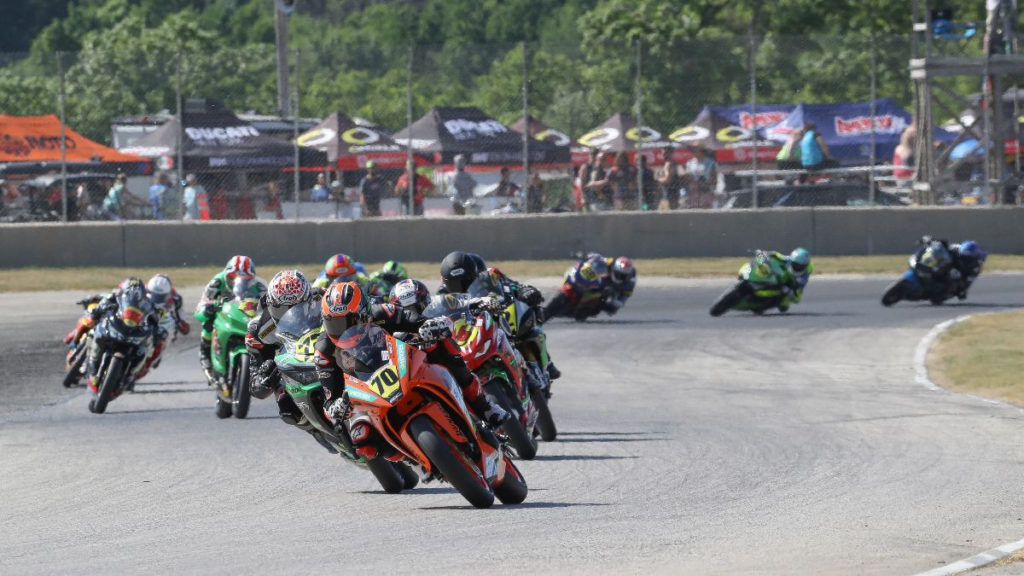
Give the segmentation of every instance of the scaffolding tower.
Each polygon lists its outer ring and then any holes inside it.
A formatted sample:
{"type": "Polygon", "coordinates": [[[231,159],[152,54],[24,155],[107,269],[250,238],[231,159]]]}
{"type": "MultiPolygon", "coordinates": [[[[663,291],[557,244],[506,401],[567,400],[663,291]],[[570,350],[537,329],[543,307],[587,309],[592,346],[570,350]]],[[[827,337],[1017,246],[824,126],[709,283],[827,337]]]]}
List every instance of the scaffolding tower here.
{"type": "Polygon", "coordinates": [[[985,198],[993,198],[996,204],[1007,202],[1005,191],[1016,190],[1021,169],[1018,89],[1013,89],[1013,114],[1009,123],[1005,117],[1003,90],[1007,77],[1024,74],[1024,56],[1016,52],[1016,1],[1002,0],[998,9],[987,19],[981,53],[977,54],[976,25],[953,22],[952,16],[933,9],[928,0],[913,0],[913,34],[910,73],[914,86],[914,125],[916,129],[914,190],[915,198],[920,204],[935,204],[945,194],[979,186],[984,189],[985,198]],[[939,149],[934,146],[937,114],[956,119],[962,130],[953,142],[939,149]],[[968,101],[951,86],[957,77],[975,77],[982,93],[975,103],[968,101]],[[972,138],[978,143],[957,159],[950,158],[955,147],[972,138]],[[1015,157],[1013,172],[1009,170],[1003,143],[1010,139],[1016,144],[1011,149],[1015,157]],[[972,178],[965,178],[965,172],[977,171],[979,160],[981,173],[972,178]]]}

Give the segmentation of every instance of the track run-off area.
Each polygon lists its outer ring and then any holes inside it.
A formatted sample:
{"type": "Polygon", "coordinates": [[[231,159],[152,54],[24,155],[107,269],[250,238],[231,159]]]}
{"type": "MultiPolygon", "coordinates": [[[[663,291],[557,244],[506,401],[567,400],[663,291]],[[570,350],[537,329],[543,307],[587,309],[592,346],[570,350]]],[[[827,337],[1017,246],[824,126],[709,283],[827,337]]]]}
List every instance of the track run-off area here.
{"type": "MultiPolygon", "coordinates": [[[[564,377],[554,382],[551,407],[560,432],[556,442],[541,443],[536,460],[520,462],[531,491],[523,505],[475,510],[449,486],[432,482],[400,495],[385,495],[369,473],[329,454],[304,433],[280,422],[273,400],[254,401],[248,420],[217,420],[213,394],[198,368],[196,331],[171,345],[161,366],[100,415],[89,414],[87,391],[61,389],[63,358],[60,340],[78,318],[77,291],[0,295],[0,396],[0,574],[270,573],[421,574],[917,574],[1024,538],[1024,414],[1019,409],[924,386],[915,380],[914,350],[934,325],[961,315],[1024,307],[1024,274],[982,274],[966,301],[936,305],[902,302],[884,309],[878,301],[891,277],[812,277],[803,301],[784,315],[735,313],[712,319],[707,310],[731,280],[676,280],[640,277],[635,295],[618,315],[581,323],[557,318],[546,325],[551,352],[564,377]]],[[[557,285],[554,278],[537,283],[549,297],[557,285]]],[[[199,290],[186,290],[186,308],[192,310],[199,290]]]]}

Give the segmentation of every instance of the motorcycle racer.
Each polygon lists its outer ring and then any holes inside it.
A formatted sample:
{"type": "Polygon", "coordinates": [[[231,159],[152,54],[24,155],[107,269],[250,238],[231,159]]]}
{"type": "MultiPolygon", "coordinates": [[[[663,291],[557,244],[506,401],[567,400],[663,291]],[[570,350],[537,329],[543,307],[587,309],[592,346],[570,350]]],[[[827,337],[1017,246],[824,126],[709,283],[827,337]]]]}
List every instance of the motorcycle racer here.
{"type": "MultiPolygon", "coordinates": [[[[109,315],[114,315],[123,309],[131,312],[130,316],[126,313],[126,321],[130,321],[135,326],[141,327],[148,331],[152,339],[152,347],[148,350],[139,347],[139,356],[129,359],[129,391],[138,377],[138,368],[146,360],[149,351],[159,348],[167,334],[159,325],[159,318],[153,305],[148,298],[145,286],[138,277],[129,277],[109,294],[103,297],[89,313],[93,326],[109,315]]],[[[95,389],[101,351],[101,344],[93,339],[86,364],[86,371],[91,387],[95,389]]]]}
{"type": "MultiPolygon", "coordinates": [[[[200,363],[210,385],[214,384],[211,355],[213,325],[217,312],[222,301],[233,297],[233,285],[236,278],[251,280],[256,279],[255,268],[252,259],[243,255],[237,255],[229,259],[224,269],[212,278],[207,285],[203,295],[197,305],[195,316],[202,326],[199,350],[200,363]]],[[[255,296],[260,296],[266,290],[262,282],[256,281],[249,287],[255,296]]]]}
{"type": "MultiPolygon", "coordinates": [[[[463,391],[468,405],[478,417],[497,429],[510,416],[505,410],[489,401],[483,392],[478,378],[467,368],[457,345],[451,338],[452,327],[450,319],[442,317],[426,319],[416,312],[389,304],[371,303],[356,282],[347,282],[333,285],[326,292],[322,300],[324,330],[315,346],[319,377],[328,394],[329,399],[325,406],[326,412],[338,421],[344,419],[350,408],[344,389],[345,366],[337,354],[339,337],[351,326],[362,323],[374,323],[389,332],[418,332],[423,339],[421,347],[427,354],[428,361],[446,367],[463,391]]],[[[365,444],[365,439],[354,439],[358,453],[368,457],[375,457],[375,450],[365,444]]]]}
{"type": "Polygon", "coordinates": [[[280,375],[274,359],[281,345],[274,336],[278,321],[295,305],[321,298],[323,293],[321,289],[312,287],[302,272],[294,269],[280,271],[271,280],[265,294],[260,297],[259,315],[249,321],[245,341],[250,357],[250,395],[259,399],[263,399],[274,393],[281,420],[309,433],[331,453],[337,452],[305,418],[293,399],[280,385],[280,375]]]}
{"type": "Polygon", "coordinates": [[[343,253],[339,253],[328,258],[323,269],[312,284],[313,287],[320,288],[325,290],[332,284],[340,282],[346,282],[353,281],[364,285],[368,279],[365,273],[361,272],[359,263],[355,262],[351,257],[343,253]]]}
{"type": "Polygon", "coordinates": [[[988,253],[975,242],[970,240],[951,245],[949,250],[953,262],[953,266],[960,274],[960,279],[956,286],[956,296],[961,300],[965,299],[967,290],[980,273],[988,253]]]}
{"type": "MultiPolygon", "coordinates": [[[[174,289],[171,279],[166,274],[156,274],[146,283],[147,296],[154,307],[155,313],[158,318],[160,327],[164,334],[171,334],[171,340],[175,341],[179,333],[187,335],[190,331],[190,326],[185,320],[181,318],[180,311],[183,304],[182,296],[174,289]]],[[[155,342],[152,352],[136,375],[136,380],[140,379],[148,373],[149,369],[159,367],[163,345],[163,339],[159,342],[155,342]]]]}
{"type": "Polygon", "coordinates": [[[603,299],[606,286],[608,270],[606,258],[596,253],[591,253],[579,259],[567,272],[560,290],[561,294],[548,302],[544,309],[544,319],[556,317],[567,309],[573,311],[572,315],[582,319],[594,314],[598,311],[576,309],[581,301],[593,299],[597,301],[603,299]]]}

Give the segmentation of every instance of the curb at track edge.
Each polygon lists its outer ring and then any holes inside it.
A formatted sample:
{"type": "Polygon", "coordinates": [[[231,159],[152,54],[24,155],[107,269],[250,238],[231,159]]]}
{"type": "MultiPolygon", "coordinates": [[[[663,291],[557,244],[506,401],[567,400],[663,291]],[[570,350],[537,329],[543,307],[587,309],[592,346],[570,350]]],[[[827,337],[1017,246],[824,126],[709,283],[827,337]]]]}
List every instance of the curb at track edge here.
{"type": "MultiPolygon", "coordinates": [[[[914,576],[950,576],[979,568],[1004,558],[1015,552],[1024,548],[1024,538],[980,553],[974,556],[945,565],[937,568],[916,574],[914,576]]],[[[915,350],[914,359],[915,381],[932,391],[945,392],[951,392],[939,386],[929,379],[926,362],[927,354],[931,346],[939,336],[957,324],[967,320],[975,315],[967,314],[945,321],[934,326],[919,342],[915,350]]],[[[971,394],[962,395],[988,403],[1013,408],[1023,412],[1020,408],[1001,401],[985,398],[971,394]]]]}

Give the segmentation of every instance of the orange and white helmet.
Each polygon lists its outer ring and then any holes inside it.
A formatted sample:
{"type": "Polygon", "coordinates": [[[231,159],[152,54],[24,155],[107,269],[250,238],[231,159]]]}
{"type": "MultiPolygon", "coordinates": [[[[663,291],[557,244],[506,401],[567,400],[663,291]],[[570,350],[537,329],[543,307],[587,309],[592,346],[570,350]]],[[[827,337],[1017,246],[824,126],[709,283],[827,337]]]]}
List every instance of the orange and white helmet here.
{"type": "Polygon", "coordinates": [[[251,279],[255,277],[255,270],[253,262],[249,256],[237,255],[231,258],[225,266],[224,270],[230,280],[234,280],[234,278],[239,277],[246,279],[251,279]]]}
{"type": "Polygon", "coordinates": [[[331,281],[346,280],[356,274],[357,270],[354,260],[346,254],[339,253],[330,257],[325,263],[324,272],[331,281]]]}
{"type": "Polygon", "coordinates": [[[331,285],[325,293],[321,301],[323,325],[328,337],[337,345],[338,339],[348,328],[368,321],[370,315],[368,300],[356,282],[342,282],[331,285]]]}

